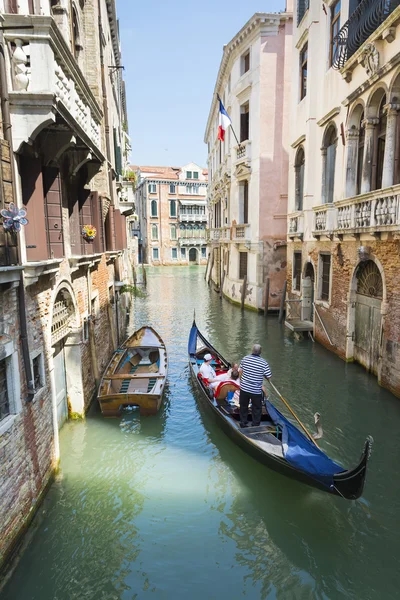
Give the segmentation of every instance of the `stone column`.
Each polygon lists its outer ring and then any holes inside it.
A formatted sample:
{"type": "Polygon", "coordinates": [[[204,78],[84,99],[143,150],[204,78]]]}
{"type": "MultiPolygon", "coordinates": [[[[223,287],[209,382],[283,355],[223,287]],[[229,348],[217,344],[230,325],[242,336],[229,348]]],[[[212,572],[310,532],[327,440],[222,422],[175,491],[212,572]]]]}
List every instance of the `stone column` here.
{"type": "Polygon", "coordinates": [[[364,150],[362,174],[361,189],[362,194],[369,192],[371,188],[372,165],[374,148],[374,134],[376,125],[379,123],[379,119],[375,118],[366,118],[363,124],[365,128],[365,137],[364,150]]]}
{"type": "Polygon", "coordinates": [[[345,197],[348,198],[355,196],[357,193],[357,160],[358,154],[359,130],[353,126],[352,128],[348,130],[346,134],[347,148],[346,174],[345,191],[345,197]]]}
{"type": "Polygon", "coordinates": [[[388,104],[384,107],[387,114],[387,122],[385,144],[384,161],[383,165],[382,184],[382,188],[386,188],[394,184],[394,167],[395,157],[397,113],[400,108],[400,105],[396,104],[388,104]]]}

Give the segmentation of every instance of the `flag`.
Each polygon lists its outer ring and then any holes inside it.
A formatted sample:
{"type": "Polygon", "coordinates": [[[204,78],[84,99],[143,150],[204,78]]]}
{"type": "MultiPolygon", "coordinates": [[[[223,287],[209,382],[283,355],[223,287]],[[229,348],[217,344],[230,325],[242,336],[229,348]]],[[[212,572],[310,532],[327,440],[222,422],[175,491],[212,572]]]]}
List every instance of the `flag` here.
{"type": "Polygon", "coordinates": [[[225,132],[232,123],[230,118],[228,114],[225,109],[221,100],[219,100],[219,120],[218,135],[218,139],[222,141],[222,143],[225,139],[225,132]]]}

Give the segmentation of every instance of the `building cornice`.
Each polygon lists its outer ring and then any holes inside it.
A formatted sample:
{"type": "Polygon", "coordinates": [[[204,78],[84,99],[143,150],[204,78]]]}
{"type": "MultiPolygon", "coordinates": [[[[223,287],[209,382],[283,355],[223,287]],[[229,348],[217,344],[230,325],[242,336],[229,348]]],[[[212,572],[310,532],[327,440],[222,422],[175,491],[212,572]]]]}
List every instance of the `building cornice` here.
{"type": "Polygon", "coordinates": [[[245,47],[248,43],[249,39],[257,35],[261,37],[278,31],[280,24],[292,20],[292,13],[284,13],[255,13],[251,18],[234,37],[223,49],[223,54],[220,65],[214,90],[204,137],[204,142],[207,143],[210,129],[217,106],[217,94],[222,94],[222,85],[225,79],[231,61],[241,47],[245,47]]]}
{"type": "Polygon", "coordinates": [[[150,177],[144,179],[138,186],[138,188],[146,184],[152,183],[159,184],[173,184],[177,186],[182,185],[197,185],[200,187],[207,187],[209,182],[205,181],[190,180],[188,181],[184,180],[168,179],[159,179],[150,177]]]}
{"type": "Polygon", "coordinates": [[[331,110],[317,122],[317,125],[321,127],[328,123],[328,122],[340,113],[341,107],[339,106],[340,107],[336,107],[331,110]]]}

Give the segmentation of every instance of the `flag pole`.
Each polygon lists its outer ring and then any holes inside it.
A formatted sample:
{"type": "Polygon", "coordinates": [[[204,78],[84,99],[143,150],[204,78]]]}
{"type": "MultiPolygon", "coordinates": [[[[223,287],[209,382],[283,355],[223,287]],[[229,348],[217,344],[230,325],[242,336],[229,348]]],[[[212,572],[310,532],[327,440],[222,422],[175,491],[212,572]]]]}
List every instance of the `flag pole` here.
{"type": "MultiPolygon", "coordinates": [[[[238,144],[239,148],[241,148],[241,144],[240,141],[239,141],[232,124],[230,126],[234,136],[238,144]]],[[[218,93],[217,94],[217,98],[219,102],[222,102],[220,97],[218,93]]]]}

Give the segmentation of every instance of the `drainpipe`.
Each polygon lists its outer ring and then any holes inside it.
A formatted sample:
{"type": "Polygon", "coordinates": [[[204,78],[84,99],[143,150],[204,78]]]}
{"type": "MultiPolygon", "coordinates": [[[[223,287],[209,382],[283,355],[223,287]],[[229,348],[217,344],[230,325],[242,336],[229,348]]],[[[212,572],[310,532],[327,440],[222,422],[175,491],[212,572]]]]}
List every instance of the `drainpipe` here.
{"type": "MultiPolygon", "coordinates": [[[[4,138],[8,142],[10,149],[10,157],[11,173],[13,196],[16,200],[15,169],[12,136],[12,128],[10,116],[8,91],[3,33],[0,29],[0,79],[1,109],[2,113],[4,138]]],[[[21,273],[19,287],[19,305],[20,335],[23,359],[26,377],[27,391],[27,401],[32,401],[35,392],[30,357],[27,330],[26,301],[23,274],[22,270],[21,273]]],[[[20,243],[18,239],[17,243],[18,259],[19,264],[21,264],[21,252],[20,243]]]]}

